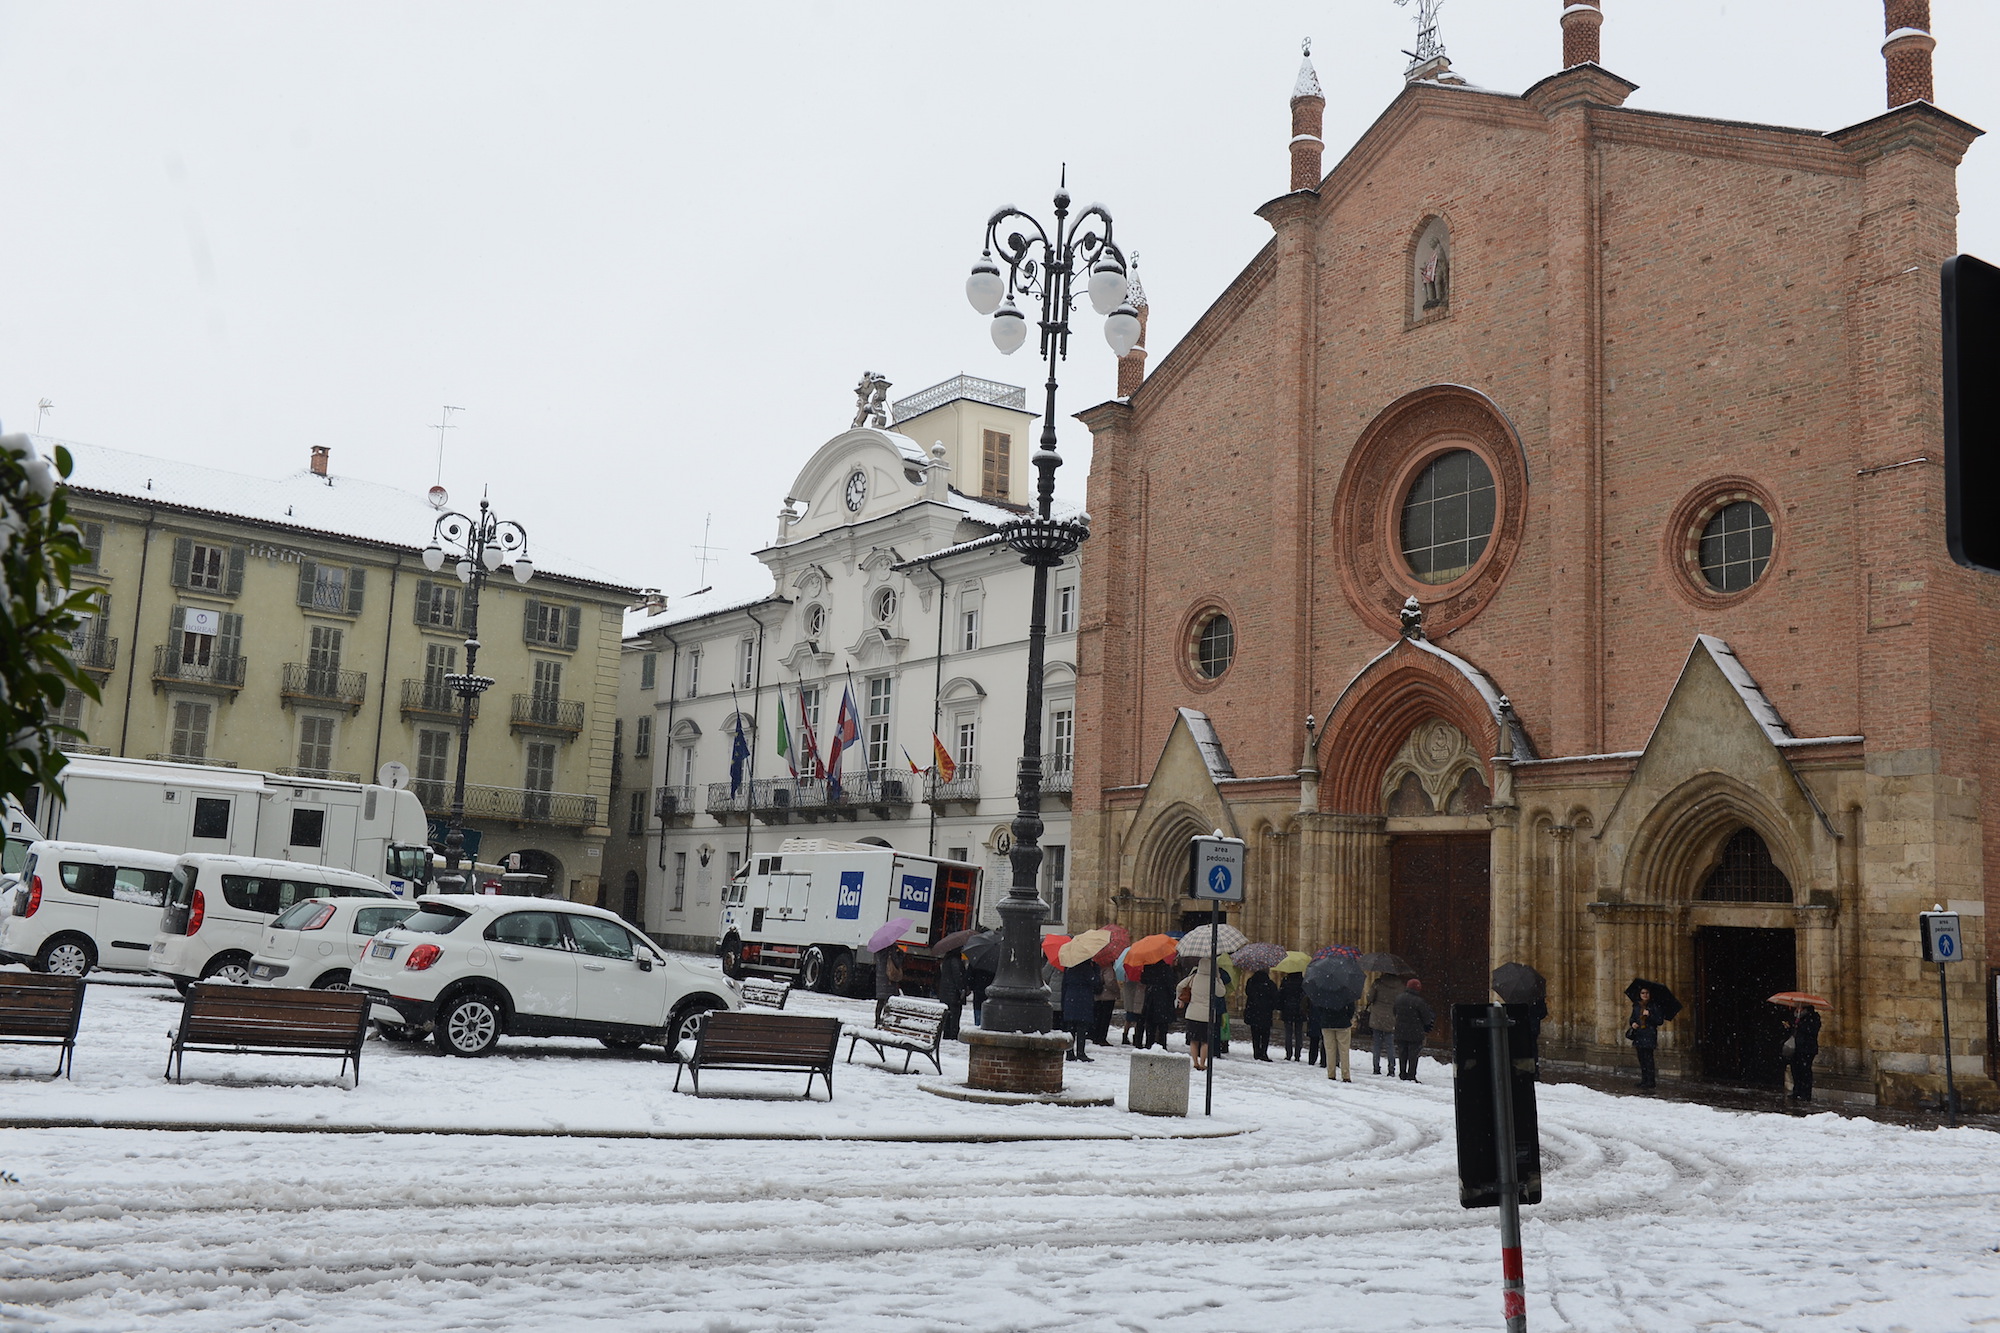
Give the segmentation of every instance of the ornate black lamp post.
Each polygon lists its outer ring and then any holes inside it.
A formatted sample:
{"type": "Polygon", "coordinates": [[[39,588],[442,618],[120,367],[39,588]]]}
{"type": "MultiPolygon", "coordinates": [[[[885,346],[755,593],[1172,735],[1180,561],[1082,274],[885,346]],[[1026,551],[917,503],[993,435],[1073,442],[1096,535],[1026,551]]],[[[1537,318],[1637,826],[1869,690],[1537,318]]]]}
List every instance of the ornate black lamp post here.
{"type": "Polygon", "coordinates": [[[533,564],[526,554],[527,534],[519,524],[493,516],[488,501],[482,497],[477,518],[453,511],[442,514],[435,523],[432,543],[421,554],[426,569],[437,573],[450,558],[460,581],[465,584],[465,672],[445,675],[444,682],[460,700],[456,772],[448,831],[445,844],[446,869],[436,882],[437,892],[460,892],[467,880],[460,868],[463,857],[467,754],[475,699],[494,684],[494,679],[473,674],[479,649],[478,614],[480,593],[489,575],[510,562],[514,580],[525,585],[533,577],[533,564]]]}
{"type": "Polygon", "coordinates": [[[1101,205],[1092,204],[1072,219],[1068,192],[1060,187],[1054,198],[1053,230],[1013,206],[1002,207],[987,221],[984,249],[967,282],[967,297],[978,312],[992,317],[993,342],[1007,355],[1024,345],[1027,320],[1016,304],[1016,296],[1040,300],[1040,350],[1048,366],[1044,423],[1033,463],[1039,473],[1033,514],[1005,525],[1004,539],[1034,569],[1023,751],[1017,778],[1017,813],[1013,823],[1012,886],[999,906],[1004,942],[995,981],[989,988],[980,1026],[991,1032],[1047,1033],[1053,1020],[1049,992],[1041,980],[1040,926],[1048,911],[1037,890],[1041,862],[1041,725],[1048,575],[1089,536],[1086,522],[1051,516],[1055,469],[1061,465],[1056,432],[1057,362],[1066,358],[1076,278],[1084,274],[1089,301],[1106,320],[1105,337],[1119,357],[1130,352],[1141,336],[1138,314],[1126,301],[1128,285],[1126,258],[1113,241],[1112,218],[1101,205]],[[1015,219],[1025,227],[1002,236],[999,229],[1015,219]]]}

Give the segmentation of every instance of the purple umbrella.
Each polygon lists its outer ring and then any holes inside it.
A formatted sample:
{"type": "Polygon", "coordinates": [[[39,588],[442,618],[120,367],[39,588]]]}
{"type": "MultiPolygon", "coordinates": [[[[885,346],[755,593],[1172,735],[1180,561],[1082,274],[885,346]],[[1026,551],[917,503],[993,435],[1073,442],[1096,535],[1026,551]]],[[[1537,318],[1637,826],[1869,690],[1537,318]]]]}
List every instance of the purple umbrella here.
{"type": "Polygon", "coordinates": [[[897,942],[914,924],[913,918],[904,916],[891,919],[872,933],[867,943],[867,947],[870,952],[880,952],[897,942]]]}
{"type": "Polygon", "coordinates": [[[1335,957],[1358,958],[1358,952],[1352,945],[1336,945],[1323,947],[1312,954],[1313,961],[1318,961],[1326,958],[1335,957]]]}
{"type": "Polygon", "coordinates": [[[1283,960],[1288,951],[1280,945],[1266,942],[1256,942],[1237,949],[1231,958],[1237,966],[1252,972],[1270,967],[1283,960]]]}

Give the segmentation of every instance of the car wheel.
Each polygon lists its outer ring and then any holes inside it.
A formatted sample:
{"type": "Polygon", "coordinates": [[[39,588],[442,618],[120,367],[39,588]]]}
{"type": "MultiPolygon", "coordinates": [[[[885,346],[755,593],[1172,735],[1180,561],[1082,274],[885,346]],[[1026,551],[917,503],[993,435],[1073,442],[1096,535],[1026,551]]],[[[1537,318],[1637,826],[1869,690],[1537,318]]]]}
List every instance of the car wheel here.
{"type": "Polygon", "coordinates": [[[731,939],[724,945],[721,956],[721,967],[727,977],[740,980],[744,975],[742,961],[742,945],[740,940],[731,939]]]}
{"type": "Polygon", "coordinates": [[[325,973],[312,983],[312,989],[344,991],[352,989],[350,982],[350,972],[345,969],[338,969],[325,973]]]}
{"type": "Polygon", "coordinates": [[[628,1051],[638,1049],[644,1044],[642,1039],[630,1037],[599,1036],[600,1043],[609,1049],[619,1051],[628,1051]]]}
{"type": "Polygon", "coordinates": [[[440,1048],[450,1054],[465,1057],[483,1056],[493,1050],[497,1043],[501,1028],[501,1014],[499,1004],[487,995],[474,993],[454,999],[440,1014],[436,1027],[436,1038],[440,1048]]]}
{"type": "Polygon", "coordinates": [[[822,990],[826,972],[824,952],[817,946],[809,946],[800,952],[797,984],[799,988],[812,991],[822,990]]]}
{"type": "Polygon", "coordinates": [[[836,951],[827,969],[828,977],[828,990],[837,995],[850,995],[854,988],[856,968],[853,955],[845,949],[836,951]]]}
{"type": "Polygon", "coordinates": [[[676,1008],[668,1026],[667,1048],[670,1054],[675,1053],[682,1041],[695,1041],[700,1035],[703,1015],[721,1006],[710,997],[702,996],[689,999],[676,1008]]]}
{"type": "Polygon", "coordinates": [[[94,965],[93,951],[88,943],[74,936],[57,936],[46,943],[37,958],[36,969],[46,974],[69,977],[85,977],[94,965]]]}
{"type": "Polygon", "coordinates": [[[248,958],[239,954],[225,954],[211,961],[202,974],[202,979],[219,981],[232,984],[247,985],[251,983],[248,958]]]}

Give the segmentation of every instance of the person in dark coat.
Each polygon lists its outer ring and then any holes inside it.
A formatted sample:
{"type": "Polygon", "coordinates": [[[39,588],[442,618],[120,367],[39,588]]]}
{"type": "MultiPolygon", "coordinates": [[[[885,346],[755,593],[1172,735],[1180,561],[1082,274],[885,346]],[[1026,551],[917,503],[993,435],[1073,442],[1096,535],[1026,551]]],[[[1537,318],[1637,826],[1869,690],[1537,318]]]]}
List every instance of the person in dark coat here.
{"type": "Polygon", "coordinates": [[[1378,1075],[1383,1073],[1383,1063],[1387,1061],[1389,1074],[1396,1075],[1395,1030],[1395,1001],[1404,991],[1404,979],[1396,974],[1384,973],[1376,977],[1366,1001],[1370,1016],[1372,1072],[1378,1075]]]}
{"type": "Polygon", "coordinates": [[[1539,1034],[1542,1024],[1549,1012],[1545,999],[1538,998],[1529,1006],[1509,1006],[1510,1010],[1524,1007],[1528,1012],[1516,1018],[1516,1025],[1510,1034],[1511,1050],[1515,1058],[1528,1058],[1533,1060],[1537,1078],[1539,1078],[1539,1034]]]}
{"type": "Polygon", "coordinates": [[[1251,975],[1246,984],[1243,1012],[1245,1022],[1251,1033],[1254,1059],[1269,1062],[1268,1048],[1273,1021],[1280,1002],[1280,988],[1270,975],[1268,969],[1259,969],[1251,975]]]}
{"type": "Polygon", "coordinates": [[[1403,1081],[1418,1081],[1416,1074],[1424,1037],[1436,1023],[1434,1011],[1422,994],[1422,982],[1412,977],[1394,1003],[1394,1036],[1399,1065],[1399,1078],[1403,1081]]]}
{"type": "Polygon", "coordinates": [[[1100,1046],[1110,1047],[1109,1031],[1119,996],[1119,982],[1113,967],[1099,964],[1100,970],[1099,988],[1096,997],[1091,1034],[1091,1041],[1100,1046]]]}
{"type": "Polygon", "coordinates": [[[900,993],[903,976],[902,945],[896,944],[877,956],[875,970],[875,985],[876,1005],[874,1022],[878,1027],[881,1023],[883,1013],[890,998],[900,993]]]}
{"type": "Polygon", "coordinates": [[[1633,1043],[1640,1069],[1639,1088],[1648,1089],[1656,1087],[1656,1071],[1655,1054],[1658,1042],[1658,1031],[1661,1021],[1657,1008],[1653,1005],[1650,988],[1641,987],[1634,1002],[1625,1037],[1633,1043]]]}
{"type": "Polygon", "coordinates": [[[1788,1062],[1792,1072],[1792,1100],[1810,1102],[1813,1098],[1813,1066],[1819,1046],[1818,1038],[1822,1025],[1821,1015],[1814,1006],[1798,1005],[1794,1007],[1793,1017],[1784,1025],[1790,1030],[1793,1050],[1788,1062]]]}
{"type": "Polygon", "coordinates": [[[1298,971],[1285,972],[1279,984],[1278,1012],[1285,1030],[1286,1061],[1296,1061],[1301,1058],[1305,1041],[1306,999],[1303,988],[1303,973],[1298,971]]]}
{"type": "MultiPolygon", "coordinates": [[[[980,1026],[987,991],[995,979],[996,973],[988,968],[976,966],[968,958],[966,969],[966,979],[971,1001],[974,1026],[980,1026]]],[[[989,959],[995,957],[995,953],[986,953],[981,956],[989,959]]]]}
{"type": "Polygon", "coordinates": [[[1087,1047],[1094,1020],[1101,975],[1099,965],[1085,958],[1064,971],[1061,983],[1063,1022],[1074,1038],[1075,1048],[1065,1058],[1072,1061],[1091,1062],[1087,1047]]]}
{"type": "Polygon", "coordinates": [[[1141,981],[1145,988],[1144,1015],[1145,1021],[1141,1048],[1165,1047],[1175,1011],[1176,978],[1173,965],[1164,961],[1147,964],[1142,970],[1141,981]]]}
{"type": "Polygon", "coordinates": [[[1356,1004],[1351,1001],[1342,1005],[1327,1007],[1315,1003],[1310,1005],[1310,1016],[1313,1026],[1321,1035],[1324,1062],[1329,1080],[1351,1081],[1350,1063],[1351,1031],[1356,1014],[1356,1004]]]}
{"type": "Polygon", "coordinates": [[[957,1040],[960,1032],[961,1013],[965,997],[965,969],[962,954],[956,949],[940,960],[936,990],[936,998],[947,1007],[941,1029],[941,1037],[945,1040],[957,1040]]]}

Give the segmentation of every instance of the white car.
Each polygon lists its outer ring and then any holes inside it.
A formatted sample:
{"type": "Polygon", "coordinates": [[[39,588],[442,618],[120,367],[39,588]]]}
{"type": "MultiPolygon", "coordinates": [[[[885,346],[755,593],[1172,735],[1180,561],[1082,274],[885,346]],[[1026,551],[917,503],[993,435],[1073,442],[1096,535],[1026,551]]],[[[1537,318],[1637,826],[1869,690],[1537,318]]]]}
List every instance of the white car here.
{"type": "Polygon", "coordinates": [[[702,1013],[740,1007],[740,990],[715,964],[669,956],[612,912],[580,903],[482,895],[430,895],[419,900],[419,913],[377,935],[353,970],[350,985],[372,995],[372,1017],[390,1031],[433,1031],[441,1051],[472,1057],[489,1053],[502,1035],[594,1037],[616,1050],[661,1043],[669,1050],[695,1035],[702,1013]]]}
{"type": "Polygon", "coordinates": [[[213,978],[236,983],[248,983],[250,958],[264,940],[265,929],[277,915],[306,898],[353,897],[393,902],[398,898],[370,876],[337,867],[205,853],[186,853],[177,859],[148,958],[148,969],[173,981],[184,992],[193,981],[213,978]]]}
{"type": "Polygon", "coordinates": [[[170,854],[132,848],[39,840],[29,848],[20,885],[6,896],[12,900],[0,921],[0,962],[21,962],[38,972],[83,977],[94,970],[147,971],[151,943],[160,927],[163,906],[177,858],[170,854]]]}
{"type": "Polygon", "coordinates": [[[281,913],[265,928],[263,942],[248,963],[249,980],[254,984],[294,988],[331,989],[346,988],[352,970],[375,935],[414,914],[419,907],[409,902],[389,902],[359,897],[301,899],[281,913]]]}

